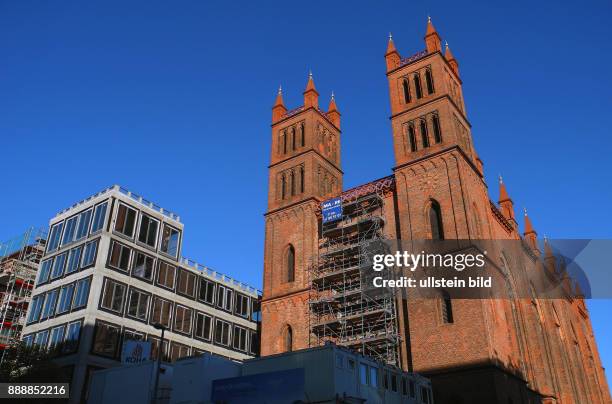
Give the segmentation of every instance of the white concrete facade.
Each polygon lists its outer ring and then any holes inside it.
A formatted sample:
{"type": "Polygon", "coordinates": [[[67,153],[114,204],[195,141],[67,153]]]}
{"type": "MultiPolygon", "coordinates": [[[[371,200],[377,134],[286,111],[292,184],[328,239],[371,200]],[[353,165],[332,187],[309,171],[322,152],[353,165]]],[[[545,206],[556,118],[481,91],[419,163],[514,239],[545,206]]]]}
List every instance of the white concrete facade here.
{"type": "Polygon", "coordinates": [[[184,227],[178,216],[118,186],[113,186],[62,211],[50,221],[49,241],[42,261],[23,333],[25,343],[43,345],[52,348],[59,344],[56,362],[72,373],[71,402],[79,402],[85,398],[84,387],[92,371],[119,365],[121,343],[126,339],[147,339],[157,343],[161,332],[152,325],[161,321],[167,324],[165,354],[172,359],[206,352],[236,360],[251,358],[258,354],[259,302],[261,293],[256,289],[181,257],[181,247],[184,227]],[[87,296],[83,292],[87,281],[89,285],[87,296]],[[104,215],[100,214],[105,203],[104,215]]]}

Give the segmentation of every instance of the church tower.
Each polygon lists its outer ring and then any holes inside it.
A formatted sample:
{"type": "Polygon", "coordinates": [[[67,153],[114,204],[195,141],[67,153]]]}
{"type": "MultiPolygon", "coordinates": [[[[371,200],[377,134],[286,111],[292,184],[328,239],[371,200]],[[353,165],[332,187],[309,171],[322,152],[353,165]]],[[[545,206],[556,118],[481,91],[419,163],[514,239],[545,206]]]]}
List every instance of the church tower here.
{"type": "Polygon", "coordinates": [[[280,88],[272,112],[272,146],[269,169],[268,209],[265,218],[264,285],[262,304],[262,339],[261,354],[266,355],[308,347],[309,332],[308,327],[308,267],[318,250],[318,221],[316,213],[321,201],[340,194],[342,190],[342,174],[340,162],[340,115],[333,94],[327,112],[319,108],[319,96],[310,73],[304,95],[303,105],[290,111],[285,107],[280,88]]]}

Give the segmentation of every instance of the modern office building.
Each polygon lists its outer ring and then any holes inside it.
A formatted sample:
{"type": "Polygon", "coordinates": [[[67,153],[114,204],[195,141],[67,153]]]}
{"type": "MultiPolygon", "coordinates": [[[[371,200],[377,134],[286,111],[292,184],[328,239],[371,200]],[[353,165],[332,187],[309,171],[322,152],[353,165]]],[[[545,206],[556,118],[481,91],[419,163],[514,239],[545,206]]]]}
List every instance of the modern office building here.
{"type": "MultiPolygon", "coordinates": [[[[230,404],[277,404],[300,403],[339,404],[433,404],[431,382],[426,378],[414,373],[405,372],[396,367],[385,364],[351,350],[330,343],[322,346],[246,360],[242,363],[235,363],[208,355],[180,360],[167,367],[160,381],[166,388],[163,403],[176,404],[194,403],[209,404],[217,403],[230,404]]],[[[95,372],[92,381],[92,393],[88,404],[112,403],[117,404],[145,403],[150,401],[154,385],[155,363],[150,362],[137,365],[119,367],[95,372]]]]}
{"type": "Polygon", "coordinates": [[[206,352],[236,360],[241,360],[257,356],[259,351],[258,339],[260,291],[182,257],[183,225],[177,215],[119,186],[112,186],[60,212],[51,220],[48,241],[41,263],[23,334],[23,342],[49,348],[56,357],[55,361],[71,375],[71,403],[86,400],[89,377],[93,371],[118,365],[124,340],[151,340],[151,356],[155,359],[160,351],[160,330],[153,325],[160,324],[166,329],[162,350],[164,360],[169,361],[206,352]]]}

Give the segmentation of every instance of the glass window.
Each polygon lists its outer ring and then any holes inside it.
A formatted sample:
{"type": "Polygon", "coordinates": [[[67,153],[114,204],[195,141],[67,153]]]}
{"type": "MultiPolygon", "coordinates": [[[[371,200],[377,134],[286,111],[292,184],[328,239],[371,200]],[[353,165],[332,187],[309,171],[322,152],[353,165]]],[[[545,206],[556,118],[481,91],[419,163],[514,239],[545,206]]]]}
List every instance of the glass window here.
{"type": "Polygon", "coordinates": [[[203,339],[209,342],[211,338],[212,322],[212,317],[200,312],[196,312],[195,332],[195,336],[199,338],[203,339]]]}
{"type": "Polygon", "coordinates": [[[133,276],[150,281],[152,280],[154,268],[154,258],[151,257],[136,250],[135,254],[135,258],[133,263],[132,274],[133,276]]]}
{"type": "Polygon", "coordinates": [[[47,249],[47,253],[55,251],[58,248],[62,230],[63,228],[63,222],[62,222],[52,226],[50,232],[48,240],[47,249]]]}
{"type": "Polygon", "coordinates": [[[259,300],[252,299],[251,302],[252,309],[251,312],[251,318],[253,321],[260,322],[261,320],[261,304],[259,300]]]}
{"type": "Polygon", "coordinates": [[[79,321],[68,324],[65,337],[63,351],[65,353],[69,353],[76,352],[78,348],[79,339],[81,326],[81,322],[79,321]]]}
{"type": "Polygon", "coordinates": [[[200,277],[199,300],[212,305],[214,303],[215,283],[202,277],[200,277]]]}
{"type": "Polygon", "coordinates": [[[62,253],[55,257],[53,268],[51,272],[51,277],[50,275],[51,280],[59,278],[63,275],[66,261],[66,253],[62,253]]]}
{"type": "Polygon", "coordinates": [[[60,348],[61,345],[63,341],[64,335],[65,327],[66,326],[63,325],[56,327],[51,330],[49,344],[49,350],[53,351],[60,348]]]}
{"type": "Polygon", "coordinates": [[[175,313],[174,330],[178,332],[189,334],[191,333],[191,322],[192,310],[184,306],[176,305],[175,313]]]}
{"type": "Polygon", "coordinates": [[[232,336],[233,334],[233,348],[240,351],[247,352],[247,331],[245,328],[234,325],[233,331],[232,336]]]}
{"type": "Polygon", "coordinates": [[[146,321],[148,314],[149,303],[150,299],[150,295],[135,289],[130,289],[130,294],[129,298],[128,305],[127,315],[134,318],[146,321]]]}
{"type": "Polygon", "coordinates": [[[89,294],[90,278],[85,278],[77,281],[74,296],[73,305],[73,309],[80,308],[86,306],[89,294]]]}
{"type": "Polygon", "coordinates": [[[370,366],[372,367],[369,367],[370,373],[370,385],[373,387],[377,387],[378,385],[377,377],[378,373],[378,368],[374,367],[370,366]]]}
{"type": "Polygon", "coordinates": [[[157,282],[159,285],[170,289],[174,289],[176,267],[166,263],[162,261],[158,261],[158,265],[157,282]]]}
{"type": "Polygon", "coordinates": [[[92,352],[99,355],[107,356],[112,358],[116,356],[118,346],[121,332],[120,331],[120,327],[108,323],[96,322],[95,333],[93,341],[92,352]]]}
{"type": "Polygon", "coordinates": [[[31,334],[29,335],[25,335],[22,339],[22,341],[25,347],[29,348],[32,346],[33,342],[33,335],[31,334]]]}
{"type": "Polygon", "coordinates": [[[150,322],[153,324],[161,324],[167,328],[171,327],[172,303],[156,296],[154,296],[153,299],[150,322]]]}
{"type": "Polygon", "coordinates": [[[41,320],[44,320],[54,315],[57,298],[58,290],[54,289],[45,295],[45,300],[41,316],[41,320]]]}
{"type": "Polygon", "coordinates": [[[104,202],[104,203],[97,205],[95,208],[92,226],[91,231],[92,234],[102,229],[104,225],[106,214],[108,202],[104,202]]]}
{"type": "Polygon", "coordinates": [[[215,329],[215,335],[214,342],[222,345],[229,346],[230,342],[229,338],[230,328],[230,323],[224,321],[216,318],[215,329]]]}
{"type": "Polygon", "coordinates": [[[196,287],[196,275],[192,273],[185,270],[180,269],[178,270],[177,285],[177,292],[186,295],[190,297],[195,297],[196,287]]]}
{"type": "Polygon", "coordinates": [[[141,218],[139,233],[138,238],[139,241],[148,245],[152,247],[156,247],[157,234],[159,225],[159,221],[148,216],[143,214],[141,218]]]}
{"type": "Polygon", "coordinates": [[[54,260],[53,258],[46,260],[41,263],[39,276],[38,278],[37,285],[40,285],[47,282],[49,278],[51,270],[52,265],[54,260]]]}
{"type": "MultiPolygon", "coordinates": [[[[151,341],[151,359],[156,360],[158,356],[160,341],[160,339],[149,335],[148,340],[151,341]]],[[[163,352],[162,358],[167,361],[169,359],[167,355],[168,351],[168,342],[166,339],[163,341],[162,354],[163,352]]]]}
{"type": "Polygon", "coordinates": [[[259,340],[257,332],[251,331],[250,332],[250,337],[249,350],[251,354],[255,355],[259,355],[259,340]]]}
{"type": "Polygon", "coordinates": [[[45,330],[40,332],[39,332],[35,335],[34,344],[39,347],[46,347],[48,341],[49,331],[50,330],[45,330]]]}
{"type": "Polygon", "coordinates": [[[234,313],[238,315],[243,317],[248,318],[249,308],[249,298],[246,296],[236,292],[235,301],[234,313]]]}
{"type": "Polygon", "coordinates": [[[103,291],[101,298],[101,307],[114,312],[121,314],[123,310],[125,298],[126,287],[125,285],[112,280],[108,278],[105,278],[103,291]]]}
{"type": "Polygon", "coordinates": [[[362,363],[360,363],[360,368],[359,366],[360,374],[359,372],[360,379],[360,383],[364,385],[367,385],[368,377],[368,367],[366,364],[362,363]]]}
{"type": "Polygon", "coordinates": [[[128,247],[114,241],[112,244],[109,261],[109,266],[116,269],[126,272],[129,270],[129,266],[131,253],[131,249],[128,247]]]}
{"type": "Polygon", "coordinates": [[[163,229],[160,250],[165,253],[175,258],[178,254],[180,232],[176,229],[172,227],[167,224],[163,224],[163,229]]]}
{"type": "Polygon", "coordinates": [[[81,268],[86,268],[90,266],[94,265],[95,261],[98,243],[98,239],[87,243],[84,248],[82,260],[81,264],[81,268]]]}
{"type": "Polygon", "coordinates": [[[224,310],[231,312],[232,304],[232,299],[233,291],[230,289],[220,285],[217,285],[217,307],[221,308],[224,310]]]}
{"type": "Polygon", "coordinates": [[[190,352],[190,347],[185,345],[174,342],[172,342],[171,346],[170,357],[171,361],[175,361],[181,358],[183,358],[189,356],[190,352]]]}
{"type": "Polygon", "coordinates": [[[39,320],[44,300],[44,294],[40,294],[33,297],[30,304],[30,310],[28,314],[27,323],[31,323],[35,322],[39,320]]]}
{"type": "Polygon", "coordinates": [[[82,246],[80,246],[70,250],[68,254],[68,258],[65,272],[68,274],[78,271],[79,267],[80,259],[81,258],[82,246]]]}
{"type": "Polygon", "coordinates": [[[116,231],[129,237],[133,238],[134,234],[134,230],[136,221],[137,211],[121,203],[118,208],[115,226],[116,231]]]}
{"type": "Polygon", "coordinates": [[[65,223],[65,227],[63,235],[61,244],[64,245],[69,243],[75,240],[75,236],[77,228],[78,216],[74,216],[68,219],[67,219],[65,223]]]}
{"type": "Polygon", "coordinates": [[[124,330],[123,338],[123,342],[130,340],[135,341],[144,341],[145,339],[145,334],[143,333],[132,330],[124,330]]]}
{"type": "Polygon", "coordinates": [[[79,215],[79,220],[75,240],[79,240],[87,236],[88,234],[92,213],[92,209],[88,209],[79,215]]]}
{"type": "Polygon", "coordinates": [[[57,314],[61,314],[67,312],[71,309],[71,306],[74,289],[74,283],[62,287],[60,290],[57,310],[57,314]]]}

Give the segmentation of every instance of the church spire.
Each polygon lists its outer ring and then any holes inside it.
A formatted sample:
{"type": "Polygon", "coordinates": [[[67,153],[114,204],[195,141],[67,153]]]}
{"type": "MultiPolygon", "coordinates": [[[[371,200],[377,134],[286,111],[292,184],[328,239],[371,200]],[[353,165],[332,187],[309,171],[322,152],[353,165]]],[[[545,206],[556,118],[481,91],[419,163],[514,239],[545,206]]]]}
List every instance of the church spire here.
{"type": "Polygon", "coordinates": [[[311,107],[318,108],[318,93],[315,87],[312,72],[309,72],[308,82],[305,90],[303,94],[304,96],[304,108],[309,108],[311,107]]]}
{"type": "Polygon", "coordinates": [[[389,33],[389,36],[387,48],[385,55],[387,70],[388,71],[392,70],[400,66],[401,57],[395,47],[391,33],[389,33]]]}
{"type": "Polygon", "coordinates": [[[524,231],[523,235],[530,245],[534,250],[538,249],[537,242],[537,234],[533,227],[530,219],[527,213],[527,209],[524,209],[524,231]]]}
{"type": "Polygon", "coordinates": [[[459,68],[458,63],[451,51],[449,47],[448,42],[445,42],[445,55],[444,53],[445,58],[457,76],[459,76],[459,68]]]}
{"type": "Polygon", "coordinates": [[[340,128],[340,114],[337,107],[335,100],[335,96],[332,90],[330,102],[328,107],[328,111],[326,115],[333,124],[338,128],[340,128]]]}
{"type": "Polygon", "coordinates": [[[499,177],[499,198],[498,202],[501,208],[503,214],[505,218],[513,224],[514,228],[516,228],[516,222],[513,205],[513,202],[509,196],[504,183],[501,174],[499,177]]]}
{"type": "Polygon", "coordinates": [[[430,17],[428,17],[427,27],[426,32],[425,39],[427,52],[430,53],[441,52],[441,41],[440,37],[434,27],[430,17]]]}
{"type": "Polygon", "coordinates": [[[280,120],[283,116],[286,113],[287,109],[284,104],[282,94],[282,88],[280,85],[279,87],[276,99],[274,104],[272,108],[272,122],[274,123],[280,120]]]}

